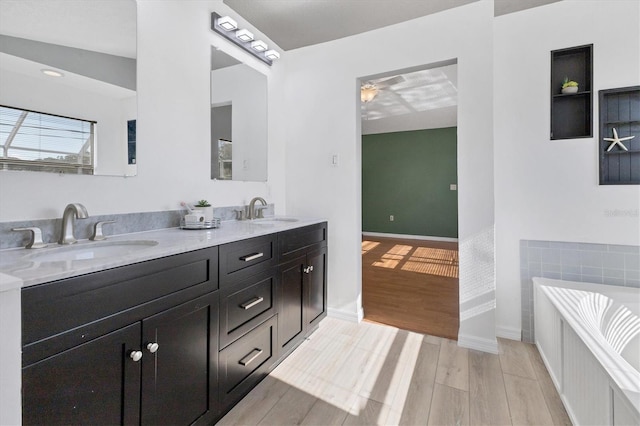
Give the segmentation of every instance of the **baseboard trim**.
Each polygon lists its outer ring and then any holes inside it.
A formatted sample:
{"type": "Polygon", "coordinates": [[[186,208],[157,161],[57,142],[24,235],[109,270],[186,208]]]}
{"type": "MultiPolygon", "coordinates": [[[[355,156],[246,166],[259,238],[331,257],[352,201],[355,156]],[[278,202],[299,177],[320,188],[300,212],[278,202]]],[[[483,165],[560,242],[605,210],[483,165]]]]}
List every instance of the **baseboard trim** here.
{"type": "Polygon", "coordinates": [[[327,315],[330,317],[347,321],[357,323],[361,321],[363,316],[362,315],[362,309],[358,313],[347,311],[337,309],[329,308],[327,311],[327,315]]]}
{"type": "Polygon", "coordinates": [[[502,338],[519,341],[523,340],[522,339],[522,332],[520,328],[506,327],[496,326],[496,336],[502,338]]]}
{"type": "Polygon", "coordinates": [[[481,338],[474,336],[458,335],[458,346],[490,353],[495,354],[499,354],[498,348],[497,339],[489,339],[481,338]]]}
{"type": "Polygon", "coordinates": [[[453,242],[458,242],[458,238],[431,236],[416,235],[402,234],[380,233],[376,232],[362,232],[363,236],[375,237],[388,238],[407,239],[424,240],[436,241],[453,242]]]}

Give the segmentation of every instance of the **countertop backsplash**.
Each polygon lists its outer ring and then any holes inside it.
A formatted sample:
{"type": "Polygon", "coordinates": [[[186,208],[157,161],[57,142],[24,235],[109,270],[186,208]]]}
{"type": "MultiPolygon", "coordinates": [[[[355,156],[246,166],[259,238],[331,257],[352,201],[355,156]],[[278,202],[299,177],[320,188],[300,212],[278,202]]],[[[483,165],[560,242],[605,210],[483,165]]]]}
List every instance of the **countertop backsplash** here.
{"type": "MultiPolygon", "coordinates": [[[[91,215],[90,206],[86,206],[90,216],[85,219],[75,219],[75,237],[79,240],[88,239],[93,232],[93,227],[96,222],[115,220],[116,223],[104,225],[104,236],[125,234],[152,230],[178,227],[181,219],[187,212],[186,210],[176,210],[153,212],[131,213],[107,215],[91,215]]],[[[60,218],[4,222],[0,222],[0,249],[23,247],[28,243],[30,236],[28,232],[20,232],[12,231],[12,228],[25,227],[38,227],[42,230],[44,243],[56,243],[60,235],[62,224],[62,212],[60,218]]],[[[236,216],[235,210],[242,209],[246,206],[230,206],[228,207],[214,207],[214,216],[224,221],[235,220],[236,216]]],[[[274,216],[274,204],[269,204],[264,211],[264,216],[274,216]]]]}

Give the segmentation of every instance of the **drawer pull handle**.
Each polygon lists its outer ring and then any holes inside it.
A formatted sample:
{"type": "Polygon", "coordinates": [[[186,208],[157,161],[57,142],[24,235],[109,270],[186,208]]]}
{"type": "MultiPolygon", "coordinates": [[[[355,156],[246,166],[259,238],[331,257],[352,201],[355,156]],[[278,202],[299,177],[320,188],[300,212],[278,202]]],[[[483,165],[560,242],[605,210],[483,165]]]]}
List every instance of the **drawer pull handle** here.
{"type": "Polygon", "coordinates": [[[240,305],[244,310],[247,310],[255,306],[264,301],[264,298],[262,297],[255,297],[255,298],[240,305]]]}
{"type": "Polygon", "coordinates": [[[141,360],[143,356],[143,355],[142,351],[131,351],[130,355],[129,355],[131,359],[135,362],[137,362],[141,360]]]}
{"type": "Polygon", "coordinates": [[[253,254],[247,255],[240,257],[240,260],[247,262],[257,259],[264,256],[264,253],[260,252],[259,253],[255,253],[253,254]]]}
{"type": "Polygon", "coordinates": [[[306,274],[310,274],[313,270],[314,269],[312,265],[310,266],[308,266],[303,268],[303,272],[306,274]]]}
{"type": "Polygon", "coordinates": [[[243,366],[247,366],[257,358],[263,353],[263,350],[259,349],[256,348],[250,353],[238,362],[243,366]]]}

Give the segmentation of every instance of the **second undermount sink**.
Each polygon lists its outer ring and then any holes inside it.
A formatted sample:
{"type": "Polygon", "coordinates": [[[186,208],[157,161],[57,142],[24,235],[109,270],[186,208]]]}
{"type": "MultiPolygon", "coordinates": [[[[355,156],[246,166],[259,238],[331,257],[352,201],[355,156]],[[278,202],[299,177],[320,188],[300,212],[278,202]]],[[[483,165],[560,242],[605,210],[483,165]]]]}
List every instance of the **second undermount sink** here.
{"type": "Polygon", "coordinates": [[[134,253],[156,246],[159,242],[151,240],[129,240],[127,241],[109,241],[82,243],[75,245],[48,249],[25,256],[25,258],[33,261],[40,262],[79,261],[88,260],[103,259],[122,256],[134,253]]]}

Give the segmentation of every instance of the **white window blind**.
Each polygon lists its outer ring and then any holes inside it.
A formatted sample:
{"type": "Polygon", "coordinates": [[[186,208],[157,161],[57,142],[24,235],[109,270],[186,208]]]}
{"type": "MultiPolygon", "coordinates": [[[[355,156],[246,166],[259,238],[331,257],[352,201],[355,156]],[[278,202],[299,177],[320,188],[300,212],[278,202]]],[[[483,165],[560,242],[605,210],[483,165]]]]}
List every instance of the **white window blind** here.
{"type": "Polygon", "coordinates": [[[96,122],[65,117],[4,106],[0,106],[0,146],[2,150],[0,160],[0,168],[7,170],[30,170],[54,172],[86,174],[93,174],[94,164],[94,146],[96,122]]]}

